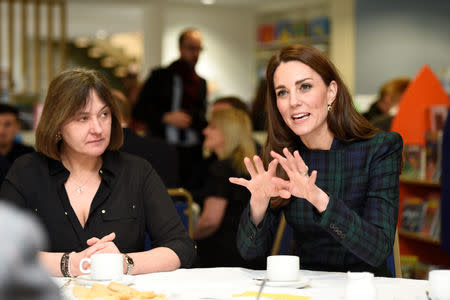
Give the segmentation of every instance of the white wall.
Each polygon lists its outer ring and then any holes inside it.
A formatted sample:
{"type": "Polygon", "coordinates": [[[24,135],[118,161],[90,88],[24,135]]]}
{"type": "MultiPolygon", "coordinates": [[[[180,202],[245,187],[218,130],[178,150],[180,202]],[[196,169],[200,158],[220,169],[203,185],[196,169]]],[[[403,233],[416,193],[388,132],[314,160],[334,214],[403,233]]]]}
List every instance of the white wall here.
{"type": "Polygon", "coordinates": [[[162,64],[167,65],[179,57],[178,44],[178,34],[187,27],[195,27],[202,32],[204,39],[204,50],[201,55],[197,67],[197,72],[207,80],[210,87],[214,91],[210,96],[210,100],[214,100],[217,96],[232,95],[238,96],[249,102],[254,94],[255,76],[254,50],[255,44],[255,20],[253,11],[242,9],[193,6],[167,5],[164,9],[162,44],[162,64]]]}

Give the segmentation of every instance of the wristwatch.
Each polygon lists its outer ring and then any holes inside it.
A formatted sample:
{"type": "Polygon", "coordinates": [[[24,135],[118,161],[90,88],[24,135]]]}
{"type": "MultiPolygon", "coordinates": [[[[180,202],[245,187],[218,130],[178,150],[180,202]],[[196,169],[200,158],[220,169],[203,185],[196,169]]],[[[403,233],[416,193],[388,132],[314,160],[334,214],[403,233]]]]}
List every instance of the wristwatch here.
{"type": "Polygon", "coordinates": [[[129,256],[130,255],[124,254],[125,258],[125,262],[127,265],[127,273],[125,274],[130,275],[131,275],[134,268],[134,263],[133,259],[129,256]]]}

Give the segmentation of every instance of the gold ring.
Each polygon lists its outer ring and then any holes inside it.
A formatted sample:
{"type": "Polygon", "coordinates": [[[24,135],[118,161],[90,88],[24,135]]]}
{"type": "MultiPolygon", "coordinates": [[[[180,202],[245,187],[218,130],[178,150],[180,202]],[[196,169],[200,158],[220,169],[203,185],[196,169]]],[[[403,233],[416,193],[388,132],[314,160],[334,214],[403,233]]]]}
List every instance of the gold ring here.
{"type": "Polygon", "coordinates": [[[306,172],[302,172],[301,175],[306,176],[308,175],[308,171],[304,171],[306,172]]]}

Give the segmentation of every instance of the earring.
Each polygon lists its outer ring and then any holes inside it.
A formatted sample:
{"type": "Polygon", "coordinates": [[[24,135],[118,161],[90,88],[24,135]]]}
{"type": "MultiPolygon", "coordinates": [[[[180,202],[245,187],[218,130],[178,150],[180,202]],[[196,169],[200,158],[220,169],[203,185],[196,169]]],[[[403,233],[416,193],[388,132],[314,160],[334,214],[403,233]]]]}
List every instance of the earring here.
{"type": "Polygon", "coordinates": [[[331,111],[332,105],[330,104],[328,104],[328,111],[331,111]]]}
{"type": "Polygon", "coordinates": [[[56,137],[56,142],[60,142],[58,141],[62,140],[62,137],[60,133],[57,133],[55,137],[56,137]]]}

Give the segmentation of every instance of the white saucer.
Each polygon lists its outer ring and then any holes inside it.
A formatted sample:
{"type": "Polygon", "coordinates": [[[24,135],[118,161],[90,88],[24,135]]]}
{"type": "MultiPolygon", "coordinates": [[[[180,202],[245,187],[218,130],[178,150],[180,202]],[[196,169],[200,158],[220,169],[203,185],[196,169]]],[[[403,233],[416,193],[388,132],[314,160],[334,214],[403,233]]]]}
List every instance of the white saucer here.
{"type": "MultiPolygon", "coordinates": [[[[283,287],[298,288],[302,288],[306,286],[309,282],[309,278],[303,277],[296,281],[271,281],[267,280],[265,284],[265,286],[274,287],[283,287]]],[[[257,285],[261,285],[263,281],[262,279],[254,279],[257,285]]]]}
{"type": "Polygon", "coordinates": [[[125,275],[119,280],[95,280],[90,278],[90,275],[81,275],[75,278],[75,283],[79,285],[90,286],[94,283],[98,283],[102,284],[107,285],[112,281],[126,285],[130,285],[134,283],[134,277],[130,275],[125,275]]]}

